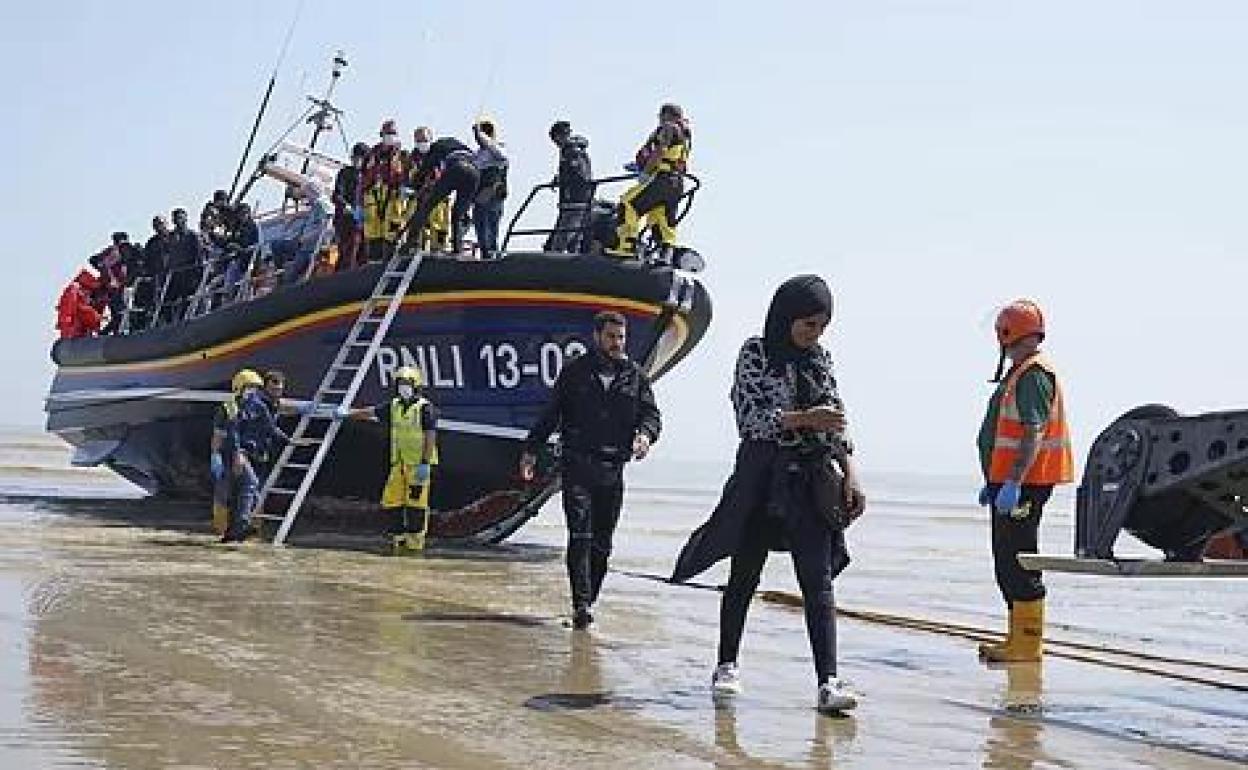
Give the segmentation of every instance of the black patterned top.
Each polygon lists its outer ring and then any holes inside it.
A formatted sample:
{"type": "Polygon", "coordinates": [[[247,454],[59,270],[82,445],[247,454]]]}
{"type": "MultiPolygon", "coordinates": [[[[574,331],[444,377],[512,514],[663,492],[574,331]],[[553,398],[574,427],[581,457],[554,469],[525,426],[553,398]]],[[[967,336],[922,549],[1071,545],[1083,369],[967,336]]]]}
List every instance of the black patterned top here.
{"type": "Polygon", "coordinates": [[[853,449],[846,435],[806,430],[782,430],[781,412],[794,410],[798,376],[808,377],[808,391],[813,394],[812,406],[840,404],[831,356],[822,346],[814,357],[814,367],[800,371],[791,363],[783,373],[772,372],[767,364],[766,351],[762,337],[751,337],[743,344],[737,361],[731,394],[740,438],[744,440],[774,441],[783,446],[799,446],[804,444],[813,448],[828,448],[838,453],[849,454],[853,449]]]}

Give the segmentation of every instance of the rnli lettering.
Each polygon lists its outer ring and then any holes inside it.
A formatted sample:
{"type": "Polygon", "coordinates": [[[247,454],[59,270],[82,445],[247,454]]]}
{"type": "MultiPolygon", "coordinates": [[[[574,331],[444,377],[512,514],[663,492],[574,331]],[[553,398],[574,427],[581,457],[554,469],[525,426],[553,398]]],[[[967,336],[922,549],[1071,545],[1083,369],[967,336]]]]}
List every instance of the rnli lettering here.
{"type": "Polygon", "coordinates": [[[565,363],[587,351],[586,344],[574,339],[562,342],[546,341],[536,345],[522,345],[512,342],[484,342],[476,349],[476,356],[465,355],[461,344],[443,344],[381,346],[376,354],[379,383],[383,389],[391,387],[395,370],[403,366],[420,368],[428,386],[438,390],[480,388],[511,390],[533,383],[553,387],[565,363]],[[465,360],[481,364],[466,372],[465,360]]]}

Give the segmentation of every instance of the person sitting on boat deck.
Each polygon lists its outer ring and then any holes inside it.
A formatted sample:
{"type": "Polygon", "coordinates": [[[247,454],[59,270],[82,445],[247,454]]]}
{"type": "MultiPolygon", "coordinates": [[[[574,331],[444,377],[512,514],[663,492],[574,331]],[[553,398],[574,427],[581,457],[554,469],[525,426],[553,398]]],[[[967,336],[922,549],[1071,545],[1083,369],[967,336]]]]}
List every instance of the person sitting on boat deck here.
{"type": "Polygon", "coordinates": [[[550,400],[527,436],[520,462],[520,474],[525,481],[533,478],[538,452],[557,428],[560,432],[563,449],[561,459],[564,510],[568,531],[567,564],[575,628],[584,628],[593,622],[592,608],[598,597],[604,580],[622,504],[624,465],[630,460],[644,459],[661,432],[661,417],[648,376],[626,355],[626,319],[616,311],[601,311],[593,319],[593,351],[568,363],[559,374],[550,400]]]}
{"type": "Polygon", "coordinates": [[[169,320],[182,320],[186,313],[188,302],[198,289],[201,280],[203,260],[203,248],[199,235],[188,227],[187,212],[180,207],[172,211],[173,230],[170,236],[167,288],[163,312],[169,320]]]}
{"type": "Polygon", "coordinates": [[[328,228],[332,223],[332,209],[329,202],[330,198],[314,176],[301,174],[280,166],[271,166],[265,170],[269,175],[286,183],[289,197],[307,210],[300,215],[297,228],[282,238],[274,239],[269,245],[275,265],[282,271],[282,283],[287,285],[303,281],[309,277],[315,265],[328,228]]]}
{"type": "Polygon", "coordinates": [[[507,180],[509,162],[502,142],[498,140],[496,124],[491,119],[481,118],[472,128],[478,148],[472,161],[479,172],[479,181],[472,208],[472,215],[479,253],[482,259],[497,258],[499,230],[504,208],[504,202],[508,193],[507,180]]]}
{"type": "Polygon", "coordinates": [[[426,225],[434,208],[454,193],[455,198],[450,217],[452,254],[459,254],[462,250],[464,230],[480,179],[480,173],[473,162],[474,154],[467,146],[455,138],[443,137],[431,143],[429,149],[423,156],[413,178],[419,190],[432,175],[437,175],[427,195],[419,202],[405,229],[408,234],[419,233],[426,225]]]}
{"type": "Polygon", "coordinates": [[[360,141],[351,148],[351,163],[340,169],[336,175],[332,199],[334,209],[333,220],[338,253],[337,271],[344,271],[354,269],[363,238],[362,228],[364,216],[360,192],[361,171],[369,153],[369,146],[360,141]]]}
{"type": "Polygon", "coordinates": [[[291,440],[278,426],[261,393],[263,379],[252,369],[243,369],[234,376],[231,383],[232,395],[223,403],[215,415],[211,443],[210,469],[217,487],[214,491],[214,526],[219,524],[218,505],[233,498],[229,520],[222,537],[222,542],[240,542],[251,532],[251,514],[259,498],[261,471],[267,466],[275,442],[286,443],[291,440]]]}
{"type": "Polygon", "coordinates": [[[642,217],[656,229],[661,246],[661,258],[671,261],[676,244],[675,221],[678,203],[684,192],[683,174],[687,169],[692,140],[691,130],[680,106],[671,103],[662,105],[658,116],[660,123],[638,152],[635,160],[638,182],[624,193],[620,201],[620,220],[617,231],[617,245],[610,252],[618,256],[637,256],[639,224],[642,217]]]}
{"type": "MultiPolygon", "coordinates": [[[[427,126],[420,126],[414,130],[414,145],[409,157],[410,161],[410,186],[414,193],[414,199],[409,202],[409,206],[417,206],[428,197],[439,177],[437,170],[422,177],[418,182],[416,178],[421,162],[430,149],[433,139],[432,129],[427,126]]],[[[416,246],[420,251],[441,253],[447,251],[450,235],[450,201],[444,198],[432,208],[425,227],[417,234],[416,246]]]]}
{"type": "Polygon", "coordinates": [[[761,336],[750,337],[741,345],[730,394],[741,439],[733,471],[709,520],[695,531],[681,551],[671,581],[683,582],[728,556],[731,560],[730,574],[721,600],[718,663],[712,675],[712,692],[719,697],[740,693],[738,658],[747,612],[770,551],[790,551],[799,586],[818,686],[817,706],[820,711],[842,712],[856,707],[857,698],[837,676],[834,579],[849,563],[843,529],[865,510],[865,501],[852,460],[843,406],[838,394],[831,356],[818,342],[832,321],[833,299],[825,280],[810,274],[784,281],[772,297],[761,336]]]}
{"type": "Polygon", "coordinates": [[[437,437],[437,409],[423,393],[423,374],[417,367],[402,366],[394,374],[395,396],[388,401],[374,406],[353,408],[343,405],[336,408],[334,416],[339,419],[379,420],[389,429],[389,471],[380,502],[383,513],[395,512],[396,517],[388,529],[389,533],[396,536],[396,549],[421,550],[428,528],[432,466],[438,464],[437,437]]]}
{"type": "Polygon", "coordinates": [[[1001,356],[993,383],[998,384],[989,401],[977,441],[985,484],[978,497],[980,505],[989,508],[995,577],[1009,612],[1008,634],[1002,643],[979,645],[979,656],[990,662],[1033,662],[1042,659],[1045,589],[1041,572],[1024,569],[1017,560],[1021,552],[1037,553],[1042,510],[1056,485],[1073,481],[1074,465],[1062,391],[1054,368],[1038,350],[1046,335],[1042,310],[1030,300],[1017,300],[1000,311],[995,326],[1001,356]],[[1012,363],[1002,379],[1002,370],[1007,359],[1012,363]]]}
{"type": "Polygon", "coordinates": [[[371,149],[362,168],[360,186],[363,205],[363,233],[367,261],[386,261],[393,254],[405,222],[405,202],[401,191],[408,173],[407,159],[402,150],[397,128],[394,120],[385,120],[380,129],[381,141],[371,149]]]}
{"type": "Polygon", "coordinates": [[[216,190],[210,200],[206,203],[201,211],[199,222],[200,232],[212,249],[221,250],[225,248],[231,226],[231,217],[232,213],[228,193],[224,190],[216,190]]]}
{"type": "Polygon", "coordinates": [[[56,326],[60,339],[70,339],[98,334],[101,326],[101,312],[93,305],[92,296],[99,283],[99,279],[88,270],[84,269],[64,288],[57,304],[57,321],[56,326]]]}
{"type": "Polygon", "coordinates": [[[585,233],[594,191],[591,162],[587,151],[588,141],[582,136],[573,134],[570,123],[565,120],[558,120],[549,129],[549,137],[559,150],[559,163],[553,183],[557,188],[559,212],[554,228],[543,247],[543,251],[554,252],[579,253],[585,251],[585,233]]]}
{"type": "Polygon", "coordinates": [[[96,293],[97,304],[108,308],[108,320],[101,332],[104,336],[116,333],[120,328],[125,314],[125,302],[124,289],[127,282],[126,267],[121,246],[128,243],[128,233],[116,232],[112,235],[110,245],[98,253],[91,256],[88,261],[98,272],[100,280],[96,293]]]}

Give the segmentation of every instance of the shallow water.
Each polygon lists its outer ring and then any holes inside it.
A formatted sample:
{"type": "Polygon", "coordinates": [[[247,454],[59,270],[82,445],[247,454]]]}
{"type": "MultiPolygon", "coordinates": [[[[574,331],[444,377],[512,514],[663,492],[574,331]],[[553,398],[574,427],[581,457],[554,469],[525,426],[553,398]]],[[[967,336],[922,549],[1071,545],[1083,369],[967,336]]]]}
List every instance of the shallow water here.
{"type": "MultiPolygon", "coordinates": [[[[813,680],[800,611],[759,601],[752,610],[741,663],[747,692],[733,704],[713,704],[706,687],[716,639],[717,595],[623,573],[666,574],[682,541],[712,504],[724,469],[648,462],[636,468],[597,625],[591,634],[567,629],[559,510],[552,505],[506,546],[481,552],[433,552],[423,559],[393,559],[360,552],[214,545],[195,509],[136,501],[134,491],[105,472],[68,470],[64,448],[39,434],[0,431],[0,767],[231,768],[251,767],[626,768],[790,767],[1209,768],[1248,764],[1248,694],[1051,657],[1043,665],[991,670],[976,663],[972,641],[845,619],[840,623],[842,672],[868,697],[853,719],[830,719],[813,712],[813,680]],[[121,520],[151,516],[161,526],[137,527],[121,520]]],[[[991,579],[985,521],[966,501],[976,490],[956,479],[870,478],[873,506],[850,533],[854,562],[836,587],[843,606],[996,627],[1002,613],[991,579]]],[[[1247,667],[1248,600],[1241,582],[1112,580],[1050,575],[1050,626],[1056,637],[1247,667]]],[[[1070,551],[1069,501],[1054,501],[1044,538],[1047,551],[1070,551]]],[[[768,565],[763,588],[791,592],[795,587],[787,558],[776,556],[768,565]]],[[[1214,671],[1207,676],[1241,684],[1247,677],[1214,671]]]]}

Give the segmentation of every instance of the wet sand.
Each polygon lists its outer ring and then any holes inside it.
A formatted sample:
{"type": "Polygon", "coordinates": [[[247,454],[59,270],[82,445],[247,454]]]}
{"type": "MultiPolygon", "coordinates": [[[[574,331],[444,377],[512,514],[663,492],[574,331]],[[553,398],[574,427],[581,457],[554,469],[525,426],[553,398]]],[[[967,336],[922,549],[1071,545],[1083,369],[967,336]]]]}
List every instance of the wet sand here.
{"type": "MultiPolygon", "coordinates": [[[[609,577],[593,632],[574,632],[567,627],[558,507],[549,509],[507,546],[480,552],[432,552],[424,558],[397,559],[350,551],[215,545],[207,535],[185,530],[186,509],[169,506],[163,527],[140,527],[80,515],[86,510],[121,513],[138,503],[50,500],[58,492],[116,497],[125,488],[101,474],[67,472],[74,484],[30,480],[64,453],[55,447],[12,450],[14,438],[0,439],[0,594],[0,767],[220,768],[377,767],[493,768],[928,767],[1222,768],[1248,763],[1248,695],[1053,658],[1042,666],[983,667],[970,641],[847,620],[840,624],[842,672],[867,698],[852,718],[827,718],[813,711],[813,680],[800,611],[764,602],[753,607],[741,664],[747,692],[730,705],[713,703],[707,687],[716,636],[717,594],[616,573],[609,577]]],[[[904,479],[853,535],[855,563],[838,587],[843,604],[989,625],[999,623],[977,513],[941,499],[940,485],[920,484],[929,506],[910,506],[904,479]],[[900,536],[909,544],[905,557],[890,546],[900,536]]],[[[1052,579],[1054,625],[1063,635],[1244,665],[1245,598],[1230,582],[1152,583],[1052,579]]],[[[706,478],[661,479],[657,470],[636,474],[614,564],[623,571],[666,572],[677,547],[716,493],[706,478]]],[[[765,588],[792,590],[786,557],[769,563],[765,588]]],[[[1069,544],[1059,521],[1053,551],[1069,544]]]]}

